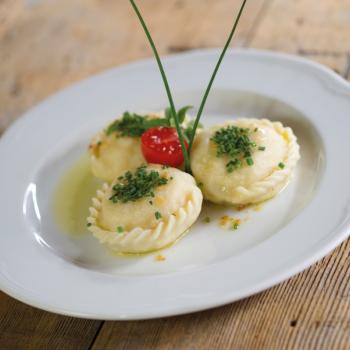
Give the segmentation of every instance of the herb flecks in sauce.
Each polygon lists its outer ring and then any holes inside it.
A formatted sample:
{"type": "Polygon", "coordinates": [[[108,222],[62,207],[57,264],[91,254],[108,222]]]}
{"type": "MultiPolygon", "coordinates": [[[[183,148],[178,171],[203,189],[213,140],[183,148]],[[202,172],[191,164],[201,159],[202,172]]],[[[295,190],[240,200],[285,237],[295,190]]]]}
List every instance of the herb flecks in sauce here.
{"type": "Polygon", "coordinates": [[[154,261],[161,262],[166,260],[166,257],[162,255],[158,254],[160,255],[156,255],[154,259],[156,260],[154,261]]]}
{"type": "Polygon", "coordinates": [[[237,230],[240,224],[241,224],[241,220],[239,219],[235,219],[233,222],[232,226],[232,230],[237,230]]]}
{"type": "Polygon", "coordinates": [[[226,229],[237,230],[241,224],[242,220],[238,218],[231,217],[226,215],[223,215],[219,220],[219,224],[222,228],[226,229]]]}
{"type": "MultiPolygon", "coordinates": [[[[243,159],[248,166],[252,166],[254,163],[252,156],[253,151],[257,147],[256,143],[251,140],[249,136],[251,132],[249,128],[241,128],[233,125],[229,125],[216,131],[214,135],[211,139],[217,146],[217,157],[227,156],[231,159],[227,162],[226,167],[227,172],[231,173],[235,170],[241,168],[243,165],[243,159]]],[[[265,150],[265,146],[259,146],[257,150],[263,151],[265,150]]]]}
{"type": "Polygon", "coordinates": [[[208,216],[203,219],[204,223],[210,223],[211,222],[211,218],[208,216]]]}
{"type": "Polygon", "coordinates": [[[147,197],[155,197],[154,189],[160,186],[167,184],[169,180],[165,177],[162,177],[158,171],[154,170],[148,170],[146,165],[138,167],[134,173],[128,171],[122,176],[118,177],[118,181],[112,188],[113,192],[112,196],[109,198],[112,202],[117,203],[125,203],[131,201],[136,201],[139,199],[147,197]]]}

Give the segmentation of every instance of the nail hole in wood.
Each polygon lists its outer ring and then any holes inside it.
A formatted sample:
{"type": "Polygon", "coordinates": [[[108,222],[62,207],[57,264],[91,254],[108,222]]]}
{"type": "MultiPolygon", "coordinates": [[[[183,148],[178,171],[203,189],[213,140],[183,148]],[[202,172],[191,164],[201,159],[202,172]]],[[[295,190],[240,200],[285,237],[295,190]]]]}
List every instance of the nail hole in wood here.
{"type": "Polygon", "coordinates": [[[293,327],[295,327],[297,324],[297,320],[291,320],[290,322],[290,326],[293,327]]]}

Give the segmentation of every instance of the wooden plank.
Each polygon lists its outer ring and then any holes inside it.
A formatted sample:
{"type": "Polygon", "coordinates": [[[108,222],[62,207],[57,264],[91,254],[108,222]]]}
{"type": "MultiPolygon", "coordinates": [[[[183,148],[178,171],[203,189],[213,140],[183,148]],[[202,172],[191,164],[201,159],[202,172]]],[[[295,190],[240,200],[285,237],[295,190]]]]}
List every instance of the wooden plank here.
{"type": "Polygon", "coordinates": [[[350,267],[349,263],[350,247],[350,240],[344,243],[332,254],[307,270],[288,281],[276,287],[255,296],[233,304],[207,311],[183,316],[146,321],[132,322],[105,322],[94,344],[93,349],[233,349],[349,349],[350,342],[349,321],[350,299],[350,267]]]}
{"type": "Polygon", "coordinates": [[[281,51],[298,54],[317,61],[332,68],[341,74],[344,73],[347,63],[347,57],[350,52],[349,27],[350,19],[350,0],[307,0],[296,0],[292,1],[282,0],[274,0],[269,3],[268,9],[259,24],[255,31],[253,38],[250,40],[249,45],[254,47],[281,51]]]}
{"type": "Polygon", "coordinates": [[[10,28],[18,21],[20,20],[19,18],[23,12],[23,1],[21,0],[3,0],[1,1],[0,2],[0,38],[5,35],[10,28]]]}
{"type": "MultiPolygon", "coordinates": [[[[5,35],[0,38],[0,75],[1,79],[0,90],[0,132],[22,112],[52,93],[76,81],[107,68],[136,59],[151,56],[150,48],[128,1],[68,0],[51,0],[42,2],[26,9],[17,22],[10,21],[5,35]]],[[[240,1],[193,0],[189,1],[177,0],[160,1],[156,0],[146,0],[139,3],[161,54],[177,52],[188,49],[201,47],[222,46],[240,1]]],[[[251,0],[243,17],[235,41],[235,46],[243,44],[265,0],[251,0]]]]}
{"type": "Polygon", "coordinates": [[[344,69],[343,75],[345,78],[346,79],[350,81],[350,54],[348,54],[347,57],[347,62],[344,69]]]}
{"type": "Polygon", "coordinates": [[[74,350],[81,349],[88,349],[100,328],[101,322],[99,321],[87,320],[57,315],[39,310],[28,306],[11,298],[0,291],[0,349],[4,349],[8,350],[15,349],[31,349],[35,350],[44,349],[70,349],[74,350]]]}

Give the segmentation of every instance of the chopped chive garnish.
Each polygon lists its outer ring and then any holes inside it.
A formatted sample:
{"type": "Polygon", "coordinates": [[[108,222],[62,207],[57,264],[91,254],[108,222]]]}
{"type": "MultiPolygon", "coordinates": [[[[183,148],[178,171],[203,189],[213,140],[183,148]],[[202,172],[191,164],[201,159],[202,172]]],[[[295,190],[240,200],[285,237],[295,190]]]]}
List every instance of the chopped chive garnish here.
{"type": "Polygon", "coordinates": [[[284,169],[285,165],[283,162],[280,162],[278,165],[279,168],[284,169]]]}
{"type": "Polygon", "coordinates": [[[153,201],[151,199],[149,202],[150,205],[153,205],[153,201]]]}
{"type": "Polygon", "coordinates": [[[248,157],[247,159],[246,157],[246,162],[248,166],[252,166],[254,163],[252,158],[248,157]]]}
{"type": "Polygon", "coordinates": [[[240,160],[236,158],[237,159],[231,160],[226,164],[226,168],[227,172],[231,173],[236,169],[240,168],[241,166],[241,162],[240,160]]]}
{"type": "Polygon", "coordinates": [[[260,151],[265,151],[266,147],[264,146],[259,146],[258,149],[260,151]]]}
{"type": "Polygon", "coordinates": [[[87,227],[93,226],[92,225],[92,223],[87,223],[87,227]]]}
{"type": "MultiPolygon", "coordinates": [[[[117,137],[124,136],[135,137],[139,137],[147,130],[151,128],[158,127],[173,127],[174,123],[169,112],[165,112],[165,118],[159,117],[158,118],[152,117],[151,119],[149,115],[139,115],[135,113],[130,113],[126,111],[123,114],[121,118],[117,119],[110,124],[105,131],[106,135],[109,135],[115,132],[117,137]]],[[[177,112],[180,124],[183,123],[184,119],[183,113],[185,113],[190,106],[186,106],[181,109],[177,112]]],[[[102,144],[100,140],[97,144],[98,145],[102,144]]],[[[169,166],[164,166],[163,169],[167,168],[169,166]]]]}
{"type": "Polygon", "coordinates": [[[257,126],[254,130],[254,132],[257,132],[258,130],[257,126]]]}
{"type": "Polygon", "coordinates": [[[158,211],[156,212],[155,213],[155,217],[158,221],[162,216],[161,213],[158,211]]]}
{"type": "Polygon", "coordinates": [[[134,173],[128,171],[122,176],[118,178],[118,182],[112,187],[112,195],[109,199],[114,203],[119,203],[117,202],[125,203],[131,201],[136,201],[141,198],[148,197],[155,197],[154,189],[160,186],[164,185],[168,183],[168,179],[161,176],[159,172],[155,170],[148,170],[146,165],[137,168],[134,173]]]}
{"type": "Polygon", "coordinates": [[[239,223],[234,223],[232,227],[233,230],[237,230],[239,226],[239,223]]]}
{"type": "Polygon", "coordinates": [[[124,136],[137,137],[141,136],[144,132],[150,128],[154,127],[163,126],[170,126],[169,121],[164,118],[155,118],[151,119],[146,115],[139,115],[134,113],[124,112],[121,118],[117,119],[109,125],[105,131],[106,135],[109,135],[115,132],[117,136],[124,136]]]}
{"type": "Polygon", "coordinates": [[[207,217],[204,218],[204,222],[206,223],[210,223],[211,219],[211,218],[207,216],[207,217]]]}
{"type": "Polygon", "coordinates": [[[249,136],[251,132],[248,128],[241,128],[233,125],[229,125],[216,131],[214,135],[211,139],[217,146],[217,157],[226,156],[231,158],[226,165],[226,169],[228,173],[232,173],[233,171],[242,167],[242,162],[244,158],[247,166],[252,166],[254,163],[252,158],[252,154],[253,150],[257,147],[255,142],[252,141],[249,136]]]}
{"type": "Polygon", "coordinates": [[[124,230],[122,226],[118,226],[117,228],[117,232],[120,233],[122,233],[124,230]]]}

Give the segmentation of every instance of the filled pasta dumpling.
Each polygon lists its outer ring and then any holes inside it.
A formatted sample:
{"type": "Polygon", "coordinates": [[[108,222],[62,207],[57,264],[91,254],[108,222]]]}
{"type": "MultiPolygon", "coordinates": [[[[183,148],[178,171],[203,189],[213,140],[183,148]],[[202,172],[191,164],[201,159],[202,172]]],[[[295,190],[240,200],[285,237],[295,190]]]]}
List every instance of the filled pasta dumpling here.
{"type": "Polygon", "coordinates": [[[114,251],[121,253],[144,253],[162,248],[176,241],[196,220],[201,210],[202,202],[202,194],[192,176],[177,169],[156,165],[143,165],[132,172],[128,171],[124,175],[117,178],[111,185],[105,184],[102,189],[97,192],[97,197],[93,198],[88,219],[88,228],[98,240],[114,251]]]}
{"type": "Polygon", "coordinates": [[[272,122],[266,119],[255,119],[241,118],[203,131],[197,135],[191,155],[191,165],[193,173],[203,193],[205,199],[217,203],[233,205],[244,205],[264,201],[274,196],[287,184],[299,158],[299,148],[296,138],[291,128],[285,127],[279,122],[272,122]]]}
{"type": "Polygon", "coordinates": [[[140,126],[147,117],[140,116],[126,112],[123,116],[112,123],[104,130],[100,131],[93,139],[89,146],[89,150],[91,169],[94,176],[108,182],[112,182],[116,177],[128,170],[134,169],[145,162],[140,145],[140,137],[143,131],[140,126]]]}
{"type": "MultiPolygon", "coordinates": [[[[126,170],[133,170],[142,164],[147,162],[142,152],[141,143],[141,137],[145,131],[151,128],[158,127],[171,127],[173,123],[168,110],[157,113],[151,113],[144,115],[126,112],[118,119],[111,123],[106,129],[99,132],[93,139],[89,146],[91,169],[94,176],[110,183],[118,176],[123,174],[126,170]]],[[[178,111],[182,128],[186,131],[192,128],[190,118],[185,114],[189,107],[187,106],[178,111]]]]}

